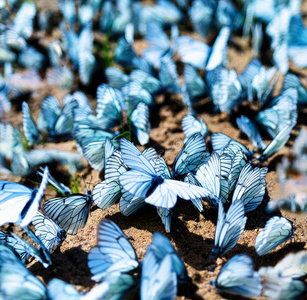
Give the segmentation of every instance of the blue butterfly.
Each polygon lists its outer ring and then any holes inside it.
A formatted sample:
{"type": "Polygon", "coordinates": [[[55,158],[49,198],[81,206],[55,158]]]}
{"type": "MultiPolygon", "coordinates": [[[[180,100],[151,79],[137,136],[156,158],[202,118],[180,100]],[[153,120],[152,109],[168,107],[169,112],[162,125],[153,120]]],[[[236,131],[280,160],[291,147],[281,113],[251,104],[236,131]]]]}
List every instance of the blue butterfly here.
{"type": "Polygon", "coordinates": [[[253,263],[252,259],[248,256],[244,254],[240,254],[231,258],[222,268],[216,280],[211,282],[211,283],[218,291],[223,292],[230,294],[237,295],[248,298],[253,297],[259,297],[261,293],[262,289],[262,281],[260,276],[258,272],[254,271],[253,263]]]}
{"type": "Polygon", "coordinates": [[[255,210],[261,203],[265,194],[266,184],[265,178],[269,168],[262,168],[260,169],[257,167],[253,169],[250,163],[247,163],[241,170],[238,180],[236,184],[232,198],[232,203],[239,200],[243,202],[244,206],[245,213],[255,210]]]}
{"type": "Polygon", "coordinates": [[[166,179],[156,171],[149,161],[146,158],[132,143],[125,139],[121,139],[120,144],[123,160],[130,170],[120,175],[119,180],[123,188],[127,190],[136,197],[144,197],[146,202],[156,206],[170,209],[176,204],[178,196],[186,200],[207,196],[211,193],[207,189],[195,186],[182,182],[170,179],[166,179]],[[143,180],[139,181],[140,177],[143,180]]]}
{"type": "Polygon", "coordinates": [[[285,218],[276,216],[268,220],[263,230],[257,235],[256,240],[255,247],[257,254],[261,256],[267,254],[279,245],[288,240],[292,237],[296,228],[292,224],[292,223],[285,218]]]}
{"type": "Polygon", "coordinates": [[[245,227],[247,219],[244,215],[244,206],[242,201],[239,198],[237,201],[233,201],[226,215],[225,214],[222,201],[219,201],[218,218],[215,232],[214,247],[210,255],[221,257],[227,252],[235,246],[239,238],[245,227]]]}
{"type": "Polygon", "coordinates": [[[27,226],[32,220],[35,215],[36,211],[38,210],[39,204],[43,196],[48,180],[49,171],[47,167],[45,167],[44,174],[41,184],[39,188],[34,190],[17,183],[6,181],[0,180],[0,197],[1,201],[0,206],[0,225],[7,223],[18,223],[22,227],[27,226]]]}
{"type": "Polygon", "coordinates": [[[87,221],[89,215],[89,211],[93,201],[91,191],[88,191],[87,194],[81,194],[77,193],[64,197],[58,197],[50,199],[44,202],[43,207],[43,211],[59,225],[68,234],[77,234],[78,230],[84,227],[87,221]]]}
{"type": "Polygon", "coordinates": [[[37,210],[36,214],[32,220],[32,223],[35,229],[35,234],[43,243],[49,251],[51,253],[65,240],[66,236],[66,232],[61,228],[52,220],[38,211],[37,210]]]}
{"type": "Polygon", "coordinates": [[[191,136],[197,133],[199,133],[206,138],[209,134],[209,131],[207,126],[201,116],[199,122],[195,117],[190,114],[187,115],[182,118],[182,128],[185,136],[185,140],[186,140],[191,136]]]}
{"type": "Polygon", "coordinates": [[[122,274],[127,274],[132,271],[136,271],[140,267],[135,251],[125,235],[115,223],[107,219],[102,219],[99,224],[98,229],[98,244],[96,247],[92,248],[88,256],[88,266],[92,274],[93,274],[92,279],[99,282],[111,276],[118,276],[122,274]]]}
{"type": "Polygon", "coordinates": [[[32,299],[46,299],[47,297],[46,289],[42,282],[35,277],[24,265],[12,249],[7,246],[0,244],[0,265],[1,287],[1,293],[5,298],[32,299]]]}

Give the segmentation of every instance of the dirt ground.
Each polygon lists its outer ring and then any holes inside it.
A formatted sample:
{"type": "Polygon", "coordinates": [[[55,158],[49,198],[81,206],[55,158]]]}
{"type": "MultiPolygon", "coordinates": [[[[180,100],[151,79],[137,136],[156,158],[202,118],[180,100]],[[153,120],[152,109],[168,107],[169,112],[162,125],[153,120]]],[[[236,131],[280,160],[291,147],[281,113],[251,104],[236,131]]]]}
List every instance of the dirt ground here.
{"type": "MultiPolygon", "coordinates": [[[[263,204],[254,212],[247,214],[248,218],[246,228],[240,238],[237,245],[221,259],[211,260],[209,254],[213,247],[217,212],[206,205],[203,213],[199,213],[189,201],[179,200],[173,211],[171,233],[166,233],[155,207],[148,205],[132,216],[126,217],[120,213],[118,203],[103,211],[96,206],[92,207],[89,219],[85,227],[79,231],[77,235],[70,235],[58,250],[52,254],[53,265],[47,269],[34,260],[28,264],[29,269],[45,283],[56,277],[72,284],[81,292],[89,291],[96,283],[90,279],[91,274],[87,266],[87,255],[91,248],[96,245],[97,226],[100,220],[105,217],[114,220],[129,238],[137,254],[139,260],[143,260],[147,247],[151,242],[153,232],[158,231],[166,235],[171,241],[184,261],[192,281],[191,285],[179,287],[177,299],[223,299],[209,282],[216,279],[223,264],[236,254],[245,253],[252,257],[257,270],[262,266],[273,266],[288,253],[306,249],[307,225],[306,214],[298,214],[281,211],[281,215],[292,221],[296,229],[294,238],[263,257],[259,257],[254,249],[255,239],[260,230],[271,216],[265,213],[263,204]]],[[[181,104],[181,96],[162,96],[157,99],[157,106],[151,114],[152,129],[150,133],[150,142],[146,147],[153,146],[162,155],[170,166],[183,145],[184,136],[181,125],[182,118],[187,114],[187,109],[181,104]]],[[[209,99],[204,99],[196,107],[197,117],[202,116],[211,132],[222,132],[239,141],[251,149],[251,145],[247,139],[237,128],[235,120],[241,113],[250,114],[257,108],[246,101],[236,109],[232,116],[212,112],[213,107],[209,99]]],[[[290,140],[285,147],[264,164],[269,170],[266,177],[267,187],[267,194],[264,202],[271,198],[278,197],[280,189],[276,171],[276,167],[284,155],[290,154],[293,143],[301,128],[307,129],[307,109],[299,111],[298,123],[292,131],[290,140]]],[[[238,73],[242,72],[252,57],[252,53],[248,41],[235,37],[236,48],[230,44],[229,57],[229,67],[235,69],[238,73]]],[[[46,86],[36,92],[27,100],[35,121],[39,112],[39,104],[49,92],[62,100],[66,93],[46,86]]],[[[85,183],[91,182],[92,187],[103,179],[103,174],[91,169],[85,160],[86,168],[78,174],[80,179],[83,175],[85,180],[80,180],[81,191],[85,190],[85,183]]],[[[11,111],[4,121],[22,129],[22,116],[20,103],[13,103],[11,111]]],[[[55,149],[77,151],[75,141],[71,141],[63,143],[47,143],[34,148],[55,149]]],[[[69,176],[65,168],[51,169],[51,174],[64,184],[69,184],[69,176]]],[[[307,70],[303,70],[291,65],[291,71],[299,72],[304,83],[307,84],[307,70]]],[[[81,89],[86,93],[94,107],[96,90],[81,89]]],[[[137,41],[135,46],[138,52],[147,45],[144,41],[137,41]]],[[[15,177],[8,179],[29,185],[28,179],[15,177]]],[[[48,188],[44,197],[48,199],[55,196],[55,192],[48,188]]],[[[46,39],[51,39],[58,35],[56,27],[46,39]]],[[[139,299],[137,290],[130,295],[128,299],[139,299]]],[[[282,79],[280,77],[274,94],[277,94],[281,87],[282,79]]],[[[41,44],[44,45],[43,37],[39,31],[36,36],[41,44]]],[[[231,297],[222,295],[224,299],[238,299],[238,297],[231,297]]],[[[178,63],[178,70],[182,73],[182,64],[178,63]]],[[[270,140],[266,135],[265,142],[269,144],[270,140]]],[[[75,90],[81,88],[77,86],[75,90]]]]}

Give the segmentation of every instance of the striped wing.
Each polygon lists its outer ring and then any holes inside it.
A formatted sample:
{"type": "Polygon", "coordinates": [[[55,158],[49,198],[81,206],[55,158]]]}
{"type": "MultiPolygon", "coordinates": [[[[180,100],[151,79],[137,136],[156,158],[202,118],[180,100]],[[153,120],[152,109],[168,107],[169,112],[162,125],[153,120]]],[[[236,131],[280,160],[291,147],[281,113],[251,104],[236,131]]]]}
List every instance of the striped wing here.
{"type": "Polygon", "coordinates": [[[138,268],[139,265],[135,251],[125,235],[115,223],[107,219],[103,219],[100,223],[98,229],[98,245],[91,250],[88,256],[88,265],[93,275],[92,279],[96,281],[100,281],[109,276],[128,272],[138,268]]]}
{"type": "Polygon", "coordinates": [[[67,197],[59,197],[47,200],[43,205],[43,209],[46,214],[50,217],[62,228],[69,234],[76,234],[80,228],[84,227],[87,221],[91,204],[92,204],[92,195],[76,194],[72,194],[67,197]]]}

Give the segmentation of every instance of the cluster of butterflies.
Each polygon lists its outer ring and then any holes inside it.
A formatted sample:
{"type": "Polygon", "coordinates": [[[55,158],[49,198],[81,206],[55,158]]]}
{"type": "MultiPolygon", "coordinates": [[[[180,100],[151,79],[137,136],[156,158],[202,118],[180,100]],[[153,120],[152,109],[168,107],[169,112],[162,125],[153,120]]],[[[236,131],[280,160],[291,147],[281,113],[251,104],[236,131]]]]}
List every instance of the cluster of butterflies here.
{"type": "MultiPolygon", "coordinates": [[[[47,167],[43,170],[41,186],[34,191],[19,184],[7,181],[0,181],[0,215],[1,225],[8,223],[18,223],[41,248],[37,249],[17,236],[13,233],[1,233],[2,242],[14,248],[20,258],[26,261],[30,256],[34,256],[47,268],[51,263],[50,253],[63,242],[67,234],[76,234],[80,228],[85,226],[93,200],[99,206],[110,207],[120,197],[126,201],[125,206],[121,205],[121,211],[126,214],[122,207],[132,213],[146,203],[155,205],[168,232],[170,227],[171,208],[176,204],[178,195],[181,199],[190,200],[201,212],[203,196],[213,206],[218,206],[218,216],[215,234],[214,247],[211,253],[212,257],[221,257],[235,246],[245,227],[247,219],[245,213],[256,209],[262,201],[265,192],[267,168],[252,168],[239,143],[221,134],[211,135],[214,152],[210,155],[206,150],[206,145],[203,135],[195,134],[190,137],[176,159],[171,173],[163,159],[157,155],[153,149],[148,149],[142,153],[130,142],[124,138],[120,140],[120,151],[112,149],[106,163],[106,175],[104,181],[95,186],[92,197],[90,190],[87,194],[72,194],[68,188],[51,177],[47,167]],[[49,217],[37,211],[48,181],[60,190],[67,196],[53,198],[44,202],[43,210],[49,217]],[[231,191],[233,191],[232,201],[226,215],[223,207],[231,191]],[[28,226],[31,221],[35,229],[35,235],[28,226]],[[194,153],[190,152],[191,143],[194,153]]],[[[130,254],[129,259],[135,259],[125,242],[121,242],[114,232],[121,232],[118,227],[105,221],[101,224],[102,237],[98,247],[89,254],[89,267],[94,275],[94,279],[99,281],[110,275],[109,270],[117,275],[122,273],[117,269],[117,263],[126,273],[138,269],[138,263],[127,260],[123,266],[112,246],[108,248],[108,239],[112,239],[121,246],[121,250],[130,254]]],[[[259,256],[265,255],[293,236],[295,229],[290,221],[283,217],[270,218],[256,239],[255,248],[259,256]]],[[[159,274],[158,269],[168,268],[169,272],[173,267],[168,266],[173,259],[167,259],[168,263],[160,258],[158,264],[150,254],[150,272],[145,266],[145,258],[142,276],[142,284],[149,286],[153,274],[159,274]]],[[[131,282],[122,290],[123,294],[134,286],[134,280],[127,278],[123,281],[131,282]]],[[[176,274],[170,276],[172,284],[171,294],[176,293],[176,274]]],[[[154,295],[160,291],[162,296],[165,291],[158,285],[154,295]]],[[[218,284],[218,278],[216,284],[218,289],[223,289],[223,284],[218,284]]],[[[147,297],[148,287],[142,292],[142,286],[140,291],[147,297]]],[[[115,278],[116,283],[123,278],[115,278]]]]}
{"type": "MultiPolygon", "coordinates": [[[[4,63],[4,76],[0,75],[0,119],[4,119],[11,106],[10,100],[45,87],[40,75],[45,71],[47,84],[68,91],[72,90],[76,80],[74,73],[78,72],[80,83],[89,87],[96,75],[100,76],[100,62],[93,31],[93,19],[100,14],[99,27],[108,37],[118,38],[113,60],[124,68],[106,67],[104,71],[108,84],[103,83],[97,87],[96,114],[85,94],[79,91],[66,95],[63,108],[54,96],[49,95],[41,102],[41,112],[36,123],[32,117],[27,101],[22,103],[24,137],[30,147],[38,143],[64,141],[73,137],[76,141],[78,150],[85,156],[92,168],[100,171],[104,169],[104,180],[85,194],[73,193],[64,185],[53,178],[46,167],[41,173],[43,183],[34,191],[22,185],[7,181],[0,181],[0,224],[13,223],[20,225],[39,247],[39,250],[11,232],[0,232],[1,295],[18,298],[29,292],[31,298],[56,299],[55,290],[72,299],[119,299],[140,284],[141,299],[173,299],[177,292],[177,282],[187,280],[186,268],[170,243],[163,235],[155,233],[142,264],[137,259],[134,249],[119,228],[112,221],[104,220],[99,224],[98,245],[90,252],[88,262],[94,281],[102,282],[86,295],[81,295],[71,286],[55,279],[50,282],[47,288],[26,269],[20,259],[25,263],[32,255],[47,268],[51,263],[51,253],[65,240],[66,234],[75,234],[85,226],[92,204],[104,210],[118,201],[121,213],[128,217],[147,203],[155,206],[167,232],[171,231],[172,210],[178,199],[190,200],[201,213],[204,199],[218,215],[212,257],[222,257],[235,246],[245,227],[248,212],[255,210],[262,203],[265,192],[267,167],[252,167],[253,152],[238,142],[221,133],[210,133],[203,119],[196,119],[196,103],[209,96],[216,110],[230,114],[245,100],[256,101],[260,108],[252,118],[242,115],[236,121],[239,128],[263,154],[257,158],[260,164],[280,150],[287,142],[298,118],[298,108],[307,106],[307,91],[297,76],[288,72],[290,59],[299,67],[307,66],[304,54],[307,44],[307,35],[300,12],[300,1],[257,0],[242,2],[238,5],[226,0],[195,1],[178,0],[174,1],[160,0],[155,4],[145,5],[141,2],[129,0],[110,1],[92,0],[82,1],[76,10],[75,0],[57,1],[63,19],[60,23],[61,40],[51,40],[43,52],[32,40],[36,16],[41,30],[46,34],[51,27],[54,11],[47,9],[37,11],[35,4],[26,2],[21,4],[12,23],[9,12],[17,9],[18,2],[11,0],[4,5],[0,2],[0,14],[6,25],[0,24],[0,64],[4,63]],[[129,140],[117,138],[134,132],[141,146],[150,142],[150,128],[149,115],[157,96],[166,93],[182,94],[182,101],[190,113],[181,120],[186,142],[170,168],[152,147],[140,152],[129,140]],[[228,69],[228,44],[233,43],[232,35],[242,33],[247,38],[252,31],[252,45],[256,55],[261,56],[262,44],[266,37],[270,38],[274,67],[266,69],[257,58],[253,58],[241,74],[228,69]],[[204,39],[213,31],[217,38],[211,47],[198,39],[179,34],[178,25],[190,20],[195,32],[204,39]],[[43,213],[37,211],[48,181],[65,196],[49,199],[43,203],[43,213]],[[134,37],[140,34],[151,45],[139,56],[134,49],[134,37]],[[272,96],[279,73],[285,74],[282,90],[276,98],[272,96]],[[182,86],[174,59],[175,53],[184,64],[182,86]],[[259,131],[264,130],[273,140],[267,147],[259,131]],[[205,139],[209,134],[213,151],[208,153],[205,139]],[[26,69],[23,73],[12,71],[17,63],[26,69]],[[17,288],[24,279],[30,285],[24,289],[17,288]],[[28,226],[32,222],[35,234],[28,226]],[[170,36],[164,31],[170,27],[170,36]]],[[[284,261],[273,270],[254,271],[251,259],[244,255],[237,255],[227,262],[216,280],[212,283],[218,290],[247,297],[258,297],[262,288],[260,275],[265,277],[265,294],[272,298],[281,298],[283,293],[293,297],[304,292],[305,287],[297,278],[306,275],[306,269],[298,268],[286,274],[284,261]]],[[[0,173],[26,176],[34,171],[37,166],[57,162],[68,164],[72,174],[82,166],[81,155],[52,150],[25,150],[20,131],[0,122],[0,173]]],[[[259,256],[265,255],[293,236],[295,229],[290,221],[283,217],[271,217],[256,238],[255,249],[259,256]]],[[[306,253],[301,255],[302,265],[306,266],[306,253]]],[[[106,66],[109,44],[103,54],[106,66]]]]}

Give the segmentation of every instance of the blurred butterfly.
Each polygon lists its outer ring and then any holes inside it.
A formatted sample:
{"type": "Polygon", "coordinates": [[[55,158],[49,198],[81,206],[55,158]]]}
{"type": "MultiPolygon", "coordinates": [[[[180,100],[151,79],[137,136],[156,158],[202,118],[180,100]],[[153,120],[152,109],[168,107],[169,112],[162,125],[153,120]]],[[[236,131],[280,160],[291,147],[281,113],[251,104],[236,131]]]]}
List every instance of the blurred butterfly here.
{"type": "Polygon", "coordinates": [[[182,260],[177,252],[174,248],[169,239],[165,236],[159,232],[154,232],[153,235],[152,239],[152,243],[148,246],[147,251],[151,250],[154,254],[158,263],[160,263],[166,256],[170,255],[172,262],[172,269],[176,274],[179,280],[182,282],[186,281],[189,278],[187,272],[186,268],[182,260]]]}
{"type": "Polygon", "coordinates": [[[211,282],[211,283],[218,291],[223,292],[230,294],[237,295],[248,298],[253,297],[259,297],[261,293],[262,289],[262,281],[260,276],[258,272],[254,271],[253,262],[251,258],[245,254],[240,254],[231,258],[222,268],[216,280],[211,282]]]}
{"type": "Polygon", "coordinates": [[[29,107],[27,103],[25,102],[22,103],[23,121],[23,126],[25,137],[28,142],[29,146],[39,142],[40,140],[40,136],[37,128],[31,116],[29,107]]]}
{"type": "Polygon", "coordinates": [[[189,114],[185,116],[184,116],[182,120],[182,128],[185,136],[185,140],[189,139],[188,138],[196,133],[199,133],[206,138],[209,134],[209,131],[207,126],[201,116],[199,121],[193,116],[189,114]]]}
{"type": "Polygon", "coordinates": [[[240,118],[236,118],[236,122],[239,128],[242,132],[246,134],[253,146],[258,148],[261,149],[265,149],[266,147],[266,145],[262,139],[256,124],[251,120],[247,117],[243,115],[241,115],[240,118]]]}
{"type": "Polygon", "coordinates": [[[215,13],[215,21],[217,28],[220,28],[224,26],[229,26],[233,31],[237,31],[240,30],[243,22],[243,19],[241,13],[232,2],[226,1],[218,1],[217,7],[215,13]]]}
{"type": "Polygon", "coordinates": [[[180,151],[176,157],[173,164],[171,174],[172,178],[181,178],[186,174],[190,172],[196,172],[199,166],[203,164],[207,160],[209,156],[209,152],[207,152],[206,144],[204,136],[199,133],[195,133],[195,134],[189,137],[180,151]]]}
{"type": "Polygon", "coordinates": [[[34,47],[28,46],[29,47],[25,47],[21,53],[19,55],[18,62],[24,67],[28,69],[31,69],[39,71],[43,68],[46,62],[46,60],[43,54],[36,50],[34,47]]]}
{"type": "Polygon", "coordinates": [[[0,196],[1,200],[0,207],[0,225],[7,223],[16,223],[23,227],[27,226],[31,222],[37,211],[47,185],[49,172],[48,167],[45,167],[43,178],[39,188],[34,190],[17,183],[6,181],[0,180],[0,196]]]}
{"type": "Polygon", "coordinates": [[[64,241],[66,236],[66,232],[61,228],[52,220],[38,211],[37,210],[36,214],[32,220],[32,223],[35,229],[35,234],[44,244],[51,254],[63,241],[64,241]]]}
{"type": "Polygon", "coordinates": [[[142,300],[153,299],[175,299],[177,292],[177,279],[175,271],[172,268],[172,262],[171,255],[167,255],[159,262],[151,249],[148,249],[144,258],[143,264],[141,281],[140,294],[142,300]]]}
{"type": "Polygon", "coordinates": [[[302,84],[297,76],[293,74],[289,73],[287,73],[284,78],[282,90],[282,92],[288,89],[293,89],[293,88],[297,89],[298,94],[297,101],[298,106],[306,106],[307,102],[307,91],[305,87],[302,84]]]}
{"type": "Polygon", "coordinates": [[[180,93],[180,89],[179,76],[177,72],[176,65],[172,59],[170,58],[162,58],[161,61],[159,73],[159,79],[161,82],[163,86],[168,92],[172,92],[177,94],[180,93]]]}
{"type": "Polygon", "coordinates": [[[78,292],[72,285],[61,280],[57,278],[52,278],[48,283],[47,289],[48,299],[54,300],[58,300],[66,298],[66,299],[79,300],[80,296],[78,292]]]}
{"type": "Polygon", "coordinates": [[[2,296],[6,299],[47,299],[46,289],[42,282],[35,277],[24,265],[12,250],[13,249],[1,244],[0,245],[0,271],[1,285],[0,292],[2,296]]]}
{"type": "Polygon", "coordinates": [[[232,198],[232,202],[241,201],[243,202],[244,206],[245,213],[255,210],[261,203],[263,199],[265,193],[266,183],[265,178],[269,168],[262,168],[260,169],[257,167],[253,169],[250,163],[247,163],[242,169],[239,176],[238,180],[236,184],[232,198]]]}
{"type": "Polygon", "coordinates": [[[125,235],[115,223],[107,219],[102,219],[99,224],[98,229],[98,245],[90,250],[88,257],[88,266],[92,274],[93,274],[92,279],[99,282],[104,280],[104,279],[114,275],[118,276],[121,274],[125,274],[136,270],[140,267],[135,251],[125,235]]]}
{"type": "Polygon", "coordinates": [[[181,61],[184,63],[189,64],[194,67],[201,70],[201,69],[205,69],[206,65],[210,52],[210,47],[202,41],[196,40],[188,36],[179,36],[181,37],[177,37],[175,42],[176,44],[176,49],[181,58],[181,61]]]}
{"type": "MultiPolygon", "coordinates": [[[[6,245],[7,245],[13,248],[19,256],[22,261],[25,262],[32,256],[36,259],[46,268],[50,265],[52,264],[50,256],[50,253],[41,248],[39,249],[36,248],[31,244],[27,242],[12,232],[8,234],[6,234],[2,232],[0,232],[0,241],[6,245]]],[[[38,241],[36,237],[35,242],[38,241]]]]}
{"type": "Polygon", "coordinates": [[[163,30],[162,25],[156,22],[152,22],[146,25],[146,29],[145,40],[151,45],[142,52],[142,56],[152,64],[156,68],[160,68],[160,62],[162,58],[170,59],[173,55],[174,49],[174,45],[172,45],[178,34],[178,28],[174,24],[171,31],[171,42],[167,35],[163,30]]]}
{"type": "MultiPolygon", "coordinates": [[[[207,96],[208,92],[208,88],[205,83],[203,79],[201,78],[196,70],[192,65],[186,64],[184,67],[184,83],[186,87],[186,91],[188,95],[192,105],[196,103],[200,100],[205,98],[207,96]]],[[[188,106],[190,106],[186,103],[183,103],[188,106]]],[[[183,96],[183,100],[184,102],[184,98],[183,96]]]]}
{"type": "Polygon", "coordinates": [[[259,269],[259,273],[261,276],[265,276],[270,273],[274,273],[279,276],[277,277],[290,278],[299,278],[305,276],[307,272],[307,252],[304,250],[302,250],[296,253],[290,253],[281,260],[273,267],[269,266],[270,267],[262,267],[259,269]]]}
{"type": "Polygon", "coordinates": [[[288,43],[288,53],[289,57],[293,62],[293,63],[299,67],[304,68],[307,66],[307,64],[305,56],[303,55],[306,50],[307,44],[307,30],[303,22],[302,16],[300,12],[296,14],[291,15],[290,24],[289,22],[288,43]],[[297,33],[299,32],[300,34],[297,33]]]}
{"type": "Polygon", "coordinates": [[[60,11],[61,11],[66,22],[71,26],[73,26],[75,22],[76,18],[76,13],[75,2],[71,0],[66,0],[65,2],[61,1],[58,1],[57,3],[59,7],[60,11]]]}
{"type": "Polygon", "coordinates": [[[245,227],[245,225],[248,217],[244,217],[244,207],[243,203],[240,199],[232,203],[226,215],[225,214],[222,201],[219,201],[218,218],[215,232],[214,247],[211,253],[212,256],[222,257],[227,252],[235,246],[239,238],[245,227]]]}
{"type": "Polygon", "coordinates": [[[231,31],[229,27],[225,26],[220,31],[211,49],[211,52],[207,62],[206,69],[208,71],[212,71],[218,67],[218,66],[227,67],[228,61],[228,39],[229,41],[231,31]]]}
{"type": "Polygon", "coordinates": [[[261,256],[267,254],[279,245],[288,240],[292,237],[296,228],[292,224],[292,223],[285,218],[276,216],[268,220],[263,230],[257,235],[256,239],[255,248],[258,255],[261,256]]]}
{"type": "Polygon", "coordinates": [[[270,157],[272,156],[282,148],[287,142],[290,137],[290,134],[292,130],[293,126],[291,125],[287,126],[285,126],[276,136],[271,142],[264,150],[262,154],[258,158],[259,162],[261,163],[265,161],[270,157]]]}
{"type": "Polygon", "coordinates": [[[242,99],[241,95],[242,93],[242,89],[241,84],[235,71],[232,69],[228,71],[227,69],[220,65],[214,69],[206,74],[208,86],[210,87],[210,96],[212,100],[216,110],[230,114],[234,107],[241,103],[242,99]]]}
{"type": "Polygon", "coordinates": [[[66,90],[64,91],[70,90],[72,89],[74,82],[74,74],[68,67],[64,65],[65,66],[61,66],[47,70],[46,78],[47,80],[47,84],[50,86],[57,86],[62,90],[66,90]]]}
{"type": "Polygon", "coordinates": [[[43,211],[51,218],[68,234],[77,234],[78,230],[84,227],[87,221],[89,215],[89,211],[92,204],[92,198],[91,191],[87,190],[87,194],[82,194],[78,193],[74,194],[64,197],[58,197],[50,199],[44,202],[43,207],[43,211]]]}
{"type": "Polygon", "coordinates": [[[144,145],[148,143],[149,142],[151,125],[150,126],[149,117],[149,106],[142,102],[140,102],[137,106],[132,112],[130,117],[132,125],[132,129],[135,133],[140,144],[140,145],[144,145]]]}
{"type": "Polygon", "coordinates": [[[259,112],[256,116],[256,120],[258,124],[260,124],[263,129],[268,132],[273,139],[284,127],[291,125],[289,124],[295,125],[297,121],[297,101],[298,95],[296,89],[291,88],[284,91],[277,97],[270,102],[269,107],[259,112]]]}
{"type": "Polygon", "coordinates": [[[194,0],[188,12],[191,21],[194,29],[201,37],[206,38],[213,23],[214,15],[215,10],[217,5],[217,2],[212,0],[208,1],[194,0]]]}
{"type": "Polygon", "coordinates": [[[17,33],[26,39],[27,39],[32,35],[33,31],[33,26],[34,18],[36,14],[36,7],[34,3],[31,3],[25,2],[23,3],[22,3],[14,19],[12,29],[17,33]]]}

